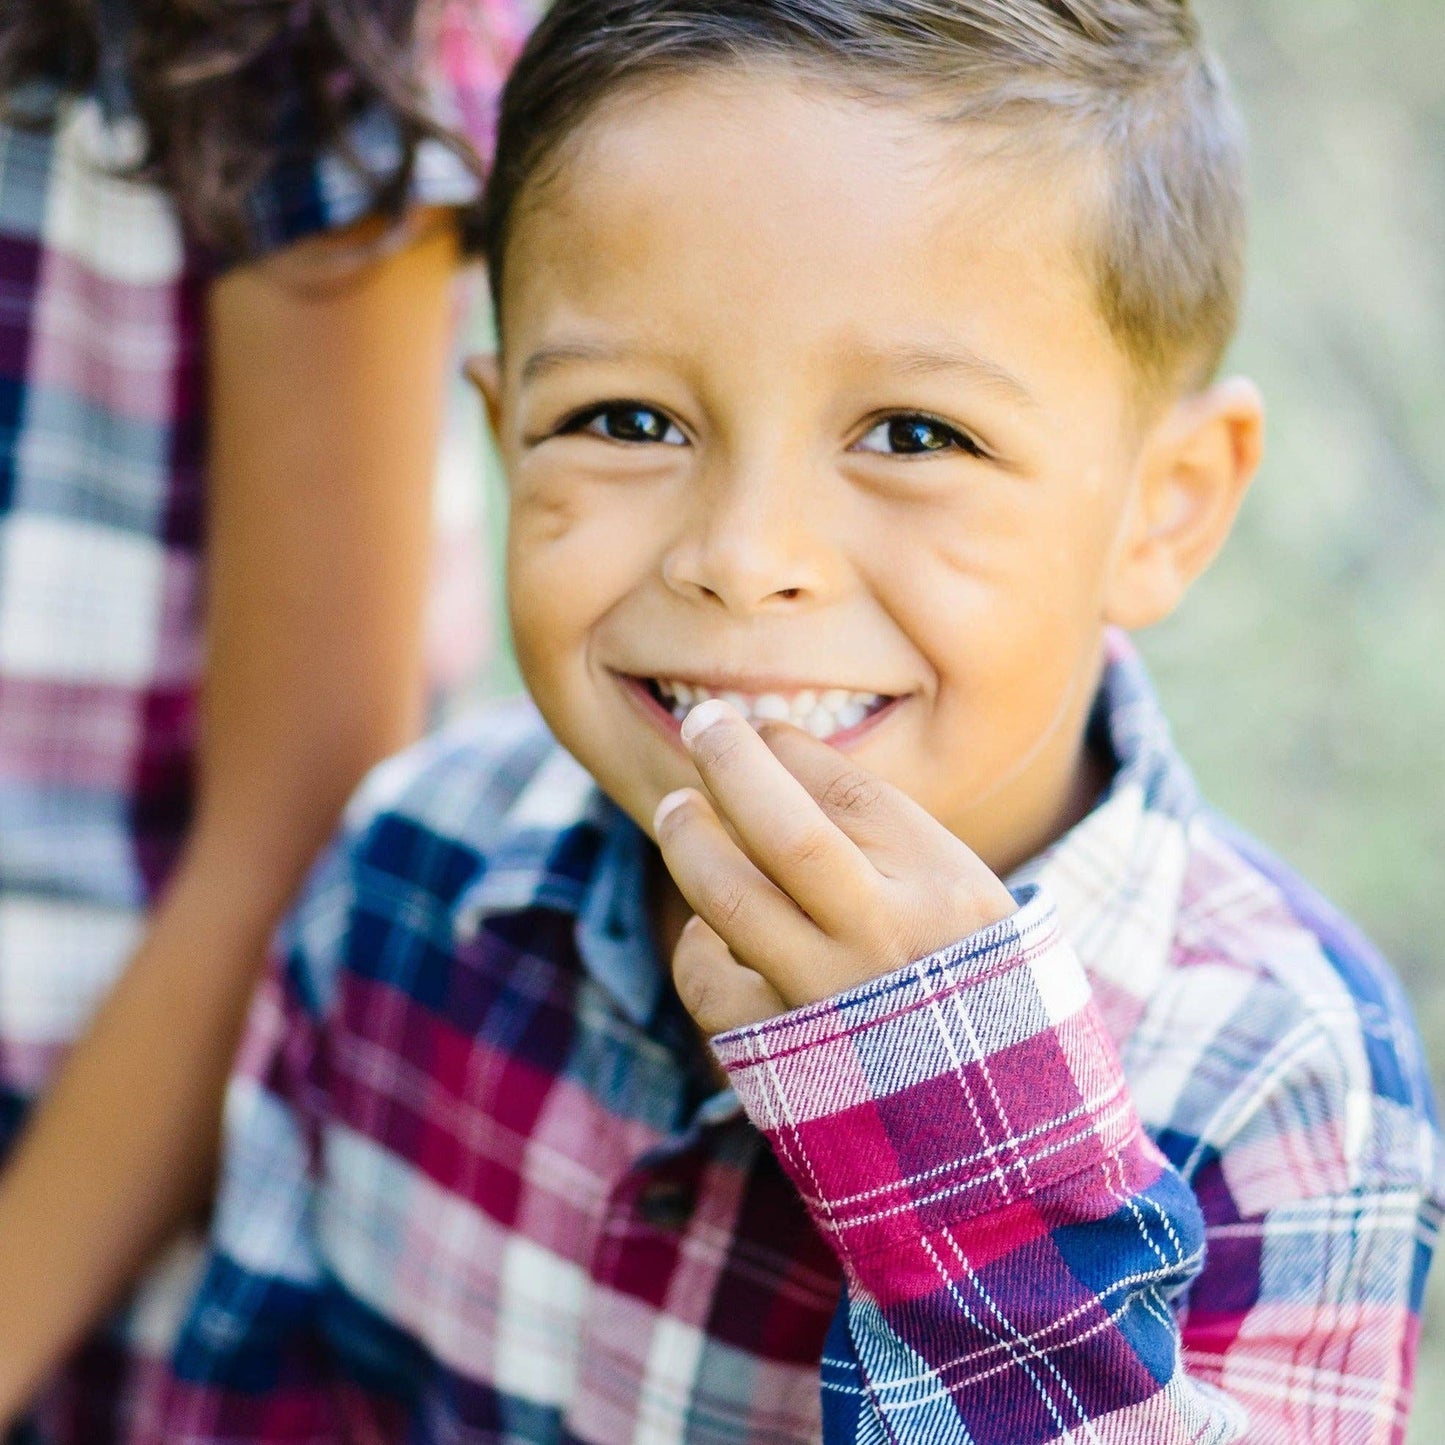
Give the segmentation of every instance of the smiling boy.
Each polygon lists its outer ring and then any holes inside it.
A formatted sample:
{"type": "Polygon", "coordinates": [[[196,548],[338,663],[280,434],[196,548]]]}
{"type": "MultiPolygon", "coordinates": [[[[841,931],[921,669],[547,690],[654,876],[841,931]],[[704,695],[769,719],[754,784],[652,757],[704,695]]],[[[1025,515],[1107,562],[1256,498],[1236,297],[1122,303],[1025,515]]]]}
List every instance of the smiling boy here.
{"type": "Polygon", "coordinates": [[[1346,922],[1199,802],[1122,632],[1166,617],[1222,544],[1260,456],[1262,405],[1248,382],[1215,380],[1240,290],[1242,211],[1234,113],[1181,0],[747,0],[559,0],[508,86],[489,208],[501,355],[477,367],[509,479],[509,597],[518,659],[535,707],[478,718],[380,771],[291,923],[241,1061],[212,1261],[172,1373],[137,1433],[153,1440],[720,1441],[1393,1441],[1404,1435],[1422,1284],[1439,1216],[1434,1111],[1411,1023],[1391,977],[1346,922]]]}

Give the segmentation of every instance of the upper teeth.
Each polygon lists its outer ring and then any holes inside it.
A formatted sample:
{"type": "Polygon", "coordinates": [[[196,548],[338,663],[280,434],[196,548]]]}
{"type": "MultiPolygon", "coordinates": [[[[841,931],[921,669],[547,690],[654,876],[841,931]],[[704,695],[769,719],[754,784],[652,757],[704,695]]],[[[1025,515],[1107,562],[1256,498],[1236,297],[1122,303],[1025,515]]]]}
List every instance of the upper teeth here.
{"type": "Polygon", "coordinates": [[[856,726],[884,699],[882,694],[834,689],[820,691],[809,689],[790,694],[769,693],[753,696],[733,691],[713,691],[704,687],[666,679],[655,679],[657,688],[675,716],[682,720],[692,707],[710,699],[717,698],[731,705],[753,723],[769,720],[788,721],[821,739],[856,726]]]}

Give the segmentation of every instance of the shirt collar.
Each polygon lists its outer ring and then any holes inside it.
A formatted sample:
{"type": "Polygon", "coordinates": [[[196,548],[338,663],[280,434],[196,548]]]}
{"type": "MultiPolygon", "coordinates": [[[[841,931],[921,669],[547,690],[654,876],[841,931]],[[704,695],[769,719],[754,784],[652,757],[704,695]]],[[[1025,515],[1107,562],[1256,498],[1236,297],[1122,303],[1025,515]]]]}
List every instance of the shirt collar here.
{"type": "MultiPolygon", "coordinates": [[[[1109,633],[1105,670],[1091,725],[1091,736],[1114,760],[1113,780],[1094,810],[1060,840],[1007,879],[1012,888],[1038,883],[1055,900],[1062,926],[1089,973],[1117,994],[1145,998],[1167,965],[1186,857],[1188,827],[1200,804],[1193,778],[1177,754],[1141,659],[1123,633],[1109,633]]],[[[577,919],[576,940],[582,964],[634,1022],[645,1026],[657,1006],[663,984],[646,909],[647,841],[638,826],[602,793],[590,776],[561,747],[554,747],[510,807],[481,873],[458,899],[454,931],[459,942],[475,936],[487,917],[541,906],[571,913],[577,919]]]]}
{"type": "Polygon", "coordinates": [[[657,1006],[662,983],[646,909],[647,841],[638,826],[603,794],[589,774],[563,750],[555,745],[509,807],[501,831],[487,850],[482,871],[458,898],[454,914],[454,937],[459,943],[474,938],[488,917],[547,907],[575,915],[577,948],[585,969],[604,986],[632,1021],[645,1026],[657,1006]]]}
{"type": "Polygon", "coordinates": [[[1121,1046],[1170,963],[1193,822],[1203,807],[1194,779],[1178,754],[1143,663],[1124,633],[1109,633],[1105,671],[1091,724],[1091,738],[1110,755],[1115,767],[1110,785],[1092,811],[1063,837],[1009,878],[1011,888],[1035,882],[1054,900],[1063,934],[1071,941],[1093,983],[1110,1033],[1121,1046]]]}

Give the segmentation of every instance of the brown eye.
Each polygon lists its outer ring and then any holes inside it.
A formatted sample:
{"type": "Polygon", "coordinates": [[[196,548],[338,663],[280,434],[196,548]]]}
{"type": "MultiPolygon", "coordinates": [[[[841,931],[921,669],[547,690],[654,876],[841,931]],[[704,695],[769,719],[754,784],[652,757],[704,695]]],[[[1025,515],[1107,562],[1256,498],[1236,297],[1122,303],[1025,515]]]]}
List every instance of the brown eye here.
{"type": "Polygon", "coordinates": [[[586,433],[611,441],[629,445],[654,444],[677,446],[686,444],[686,438],[678,426],[660,410],[636,403],[620,402],[593,407],[568,420],[560,430],[566,433],[586,433]]]}
{"type": "Polygon", "coordinates": [[[890,455],[914,456],[950,451],[961,451],[971,455],[981,455],[981,448],[963,433],[935,418],[920,414],[900,414],[879,422],[855,445],[858,450],[890,455]]]}

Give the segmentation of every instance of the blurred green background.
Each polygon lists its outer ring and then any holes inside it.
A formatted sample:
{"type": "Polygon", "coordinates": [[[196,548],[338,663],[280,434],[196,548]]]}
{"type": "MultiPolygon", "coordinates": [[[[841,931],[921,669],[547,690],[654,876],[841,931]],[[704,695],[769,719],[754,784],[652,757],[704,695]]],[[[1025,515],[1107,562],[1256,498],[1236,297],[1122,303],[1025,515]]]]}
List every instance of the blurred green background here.
{"type": "MultiPolygon", "coordinates": [[[[1250,127],[1254,199],[1251,286],[1233,366],[1260,382],[1271,410],[1268,458],[1228,548],[1178,616],[1141,639],[1183,748],[1212,799],[1285,857],[1365,926],[1395,964],[1411,994],[1439,1080],[1445,1055],[1445,673],[1445,91],[1445,0],[1195,0],[1233,79],[1250,127]]],[[[1426,1317],[1412,1445],[1445,1441],[1445,1263],[1435,1273],[1426,1317]]],[[[509,657],[496,655],[489,690],[510,691],[517,685],[509,657]]],[[[501,530],[496,486],[487,500],[494,540],[501,530]]]]}

